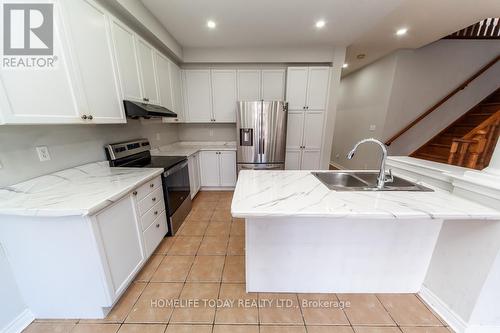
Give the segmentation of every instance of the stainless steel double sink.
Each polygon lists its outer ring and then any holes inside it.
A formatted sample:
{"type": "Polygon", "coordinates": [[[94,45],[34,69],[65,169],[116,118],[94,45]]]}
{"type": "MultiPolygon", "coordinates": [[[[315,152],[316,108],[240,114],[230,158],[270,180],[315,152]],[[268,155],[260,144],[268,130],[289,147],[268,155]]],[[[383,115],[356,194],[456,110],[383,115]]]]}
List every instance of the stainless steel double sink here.
{"type": "Polygon", "coordinates": [[[393,175],[393,182],[386,182],[382,189],[377,188],[377,177],[379,173],[375,171],[331,171],[329,172],[312,172],[312,174],[331,190],[340,191],[416,191],[433,192],[433,190],[426,187],[393,175]]]}

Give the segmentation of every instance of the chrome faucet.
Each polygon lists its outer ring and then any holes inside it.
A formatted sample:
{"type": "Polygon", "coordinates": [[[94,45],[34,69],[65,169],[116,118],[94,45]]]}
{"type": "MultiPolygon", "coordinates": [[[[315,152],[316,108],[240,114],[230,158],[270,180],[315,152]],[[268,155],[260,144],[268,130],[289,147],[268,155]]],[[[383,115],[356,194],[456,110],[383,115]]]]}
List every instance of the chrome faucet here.
{"type": "Polygon", "coordinates": [[[380,166],[379,174],[377,178],[377,187],[379,190],[383,188],[386,182],[392,182],[393,180],[392,172],[389,168],[389,174],[387,178],[386,176],[385,167],[387,155],[387,149],[384,143],[376,139],[372,138],[368,138],[362,140],[358,142],[348,154],[347,157],[349,160],[353,158],[355,152],[359,146],[364,143],[371,142],[376,144],[380,146],[383,154],[380,166]]]}

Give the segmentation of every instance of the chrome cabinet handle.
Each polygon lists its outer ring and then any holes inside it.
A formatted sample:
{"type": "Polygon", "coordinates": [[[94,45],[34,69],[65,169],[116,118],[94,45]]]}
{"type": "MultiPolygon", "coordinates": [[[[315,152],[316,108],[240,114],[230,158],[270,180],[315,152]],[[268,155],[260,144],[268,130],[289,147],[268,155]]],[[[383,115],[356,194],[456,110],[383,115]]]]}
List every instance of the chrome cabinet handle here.
{"type": "Polygon", "coordinates": [[[158,211],[156,211],[155,210],[154,215],[158,215],[158,211]]]}
{"type": "Polygon", "coordinates": [[[93,118],[92,114],[91,116],[90,114],[88,117],[89,120],[92,120],[93,118]]]}
{"type": "Polygon", "coordinates": [[[154,203],[156,201],[156,197],[153,197],[152,200],[154,203]]]}
{"type": "Polygon", "coordinates": [[[149,98],[144,97],[143,100],[143,101],[148,102],[149,102],[149,98]]]}
{"type": "Polygon", "coordinates": [[[80,117],[84,120],[88,119],[87,118],[87,115],[83,115],[80,117]]]}
{"type": "Polygon", "coordinates": [[[134,191],[132,192],[134,196],[135,196],[139,193],[136,191],[134,191]]]}
{"type": "Polygon", "coordinates": [[[150,186],[152,189],[154,187],[154,183],[151,183],[150,186]]]}
{"type": "Polygon", "coordinates": [[[156,224],[156,227],[159,228],[160,226],[160,224],[156,224]]]}

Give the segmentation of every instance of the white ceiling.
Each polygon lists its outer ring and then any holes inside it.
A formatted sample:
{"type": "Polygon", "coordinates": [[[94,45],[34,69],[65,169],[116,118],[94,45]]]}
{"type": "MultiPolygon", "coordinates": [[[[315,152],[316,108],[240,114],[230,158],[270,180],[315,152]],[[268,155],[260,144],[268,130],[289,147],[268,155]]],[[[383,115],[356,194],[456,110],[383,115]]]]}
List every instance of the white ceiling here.
{"type": "Polygon", "coordinates": [[[398,6],[403,0],[212,0],[142,0],[143,4],[147,7],[183,47],[247,47],[331,45],[347,45],[398,6]],[[216,29],[210,31],[205,24],[209,18],[217,23],[216,29]],[[320,19],[327,21],[325,27],[319,31],[315,26],[315,22],[320,19]]]}
{"type": "Polygon", "coordinates": [[[145,5],[183,48],[246,48],[285,47],[348,46],[346,60],[350,65],[343,74],[351,72],[395,50],[402,48],[417,48],[439,39],[451,33],[487,17],[500,17],[500,0],[140,0],[145,5]],[[408,27],[408,35],[401,38],[396,37],[394,33],[400,27],[408,27]],[[315,28],[315,22],[320,19],[325,20],[327,25],[322,29],[315,28]],[[206,23],[210,19],[217,23],[216,30],[207,29],[206,23]],[[355,58],[360,53],[367,54],[363,61],[355,58]]]}

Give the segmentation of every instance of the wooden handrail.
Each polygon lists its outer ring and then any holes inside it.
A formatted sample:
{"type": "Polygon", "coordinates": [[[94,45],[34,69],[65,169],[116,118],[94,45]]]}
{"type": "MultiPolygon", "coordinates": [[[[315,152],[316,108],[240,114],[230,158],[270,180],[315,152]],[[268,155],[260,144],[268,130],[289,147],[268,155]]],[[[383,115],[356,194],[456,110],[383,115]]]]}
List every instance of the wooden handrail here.
{"type": "Polygon", "coordinates": [[[408,125],[393,136],[384,143],[389,146],[392,143],[403,134],[431,113],[437,109],[447,101],[453,96],[465,88],[474,80],[494,65],[500,60],[500,54],[484,66],[477,72],[452,91],[429,109],[423,113],[408,125]]]}

